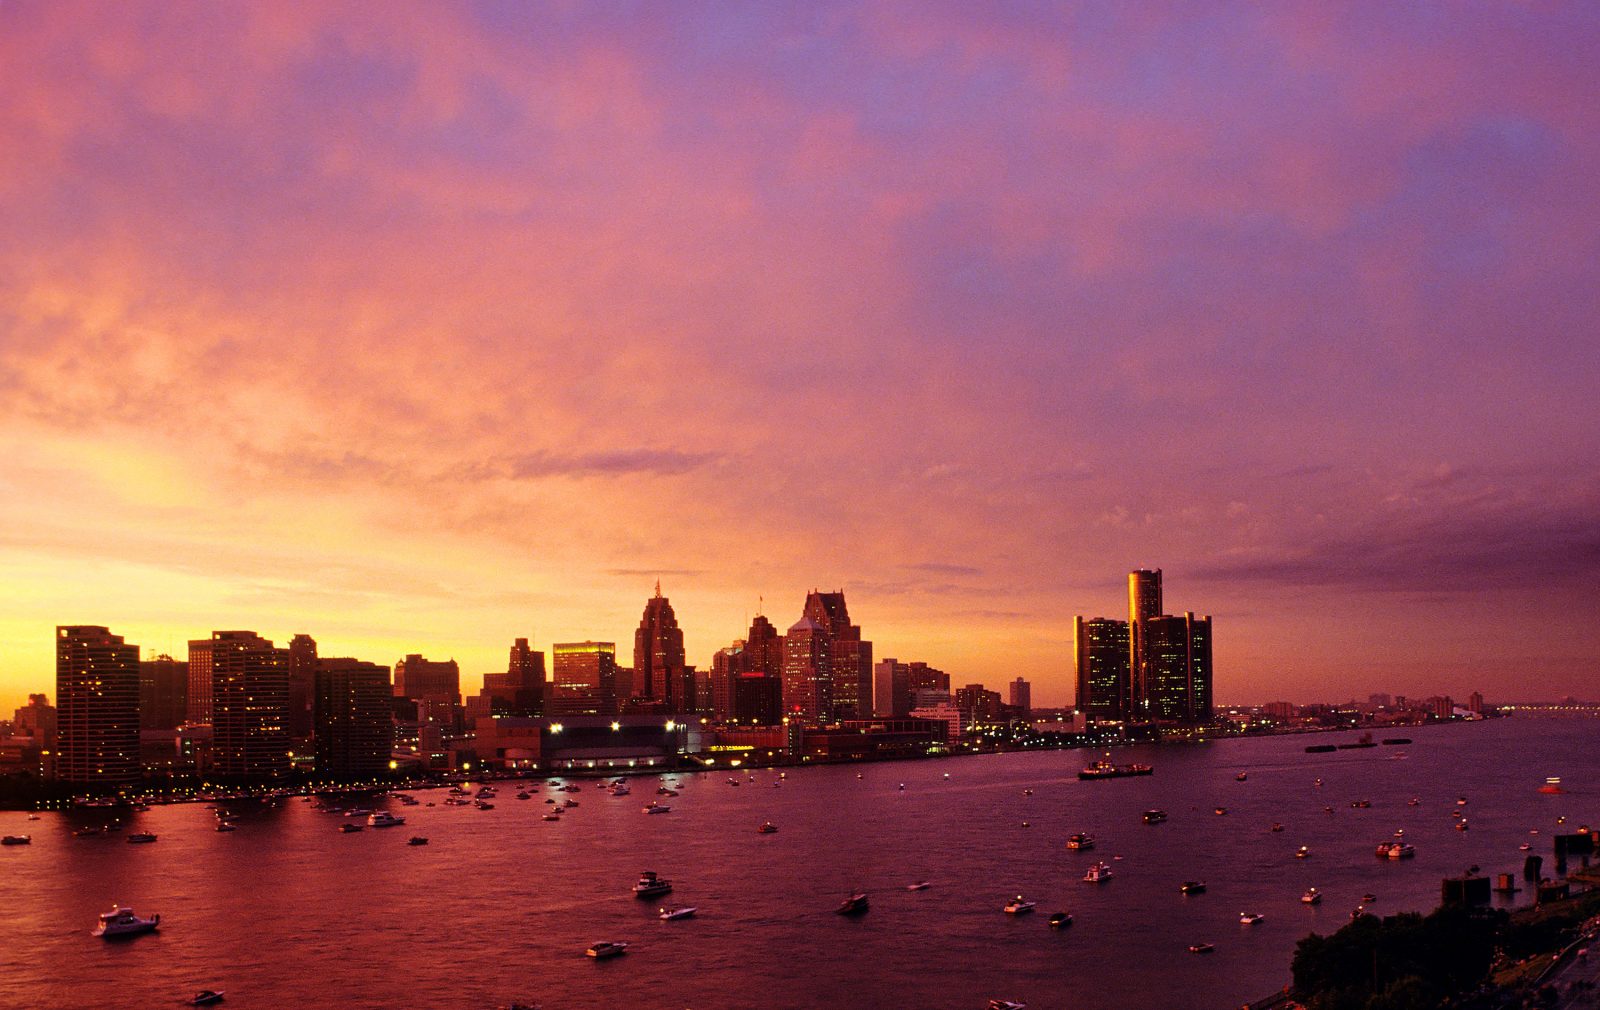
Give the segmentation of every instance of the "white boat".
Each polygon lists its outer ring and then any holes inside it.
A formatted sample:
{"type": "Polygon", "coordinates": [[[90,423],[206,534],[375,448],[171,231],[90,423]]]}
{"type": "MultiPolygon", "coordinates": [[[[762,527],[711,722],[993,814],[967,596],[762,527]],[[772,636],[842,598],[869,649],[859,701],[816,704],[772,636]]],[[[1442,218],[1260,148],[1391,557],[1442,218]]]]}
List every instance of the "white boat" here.
{"type": "Polygon", "coordinates": [[[132,909],[116,906],[109,912],[100,914],[98,927],[91,934],[107,938],[136,935],[154,931],[159,927],[160,915],[155,915],[145,918],[137,916],[132,909]]]}
{"type": "Polygon", "coordinates": [[[643,812],[647,814],[665,814],[671,812],[671,806],[653,802],[643,808],[643,812]]]}
{"type": "Polygon", "coordinates": [[[987,1010],[1026,1010],[1027,1003],[996,998],[992,998],[988,1004],[987,1010]]]}
{"type": "Polygon", "coordinates": [[[588,957],[599,959],[607,958],[625,953],[629,943],[617,941],[601,941],[593,944],[585,952],[588,957]]]}
{"type": "Polygon", "coordinates": [[[635,896],[642,899],[670,893],[673,887],[669,880],[659,877],[656,872],[647,870],[642,872],[640,878],[633,887],[632,890],[635,896]]]}
{"type": "Polygon", "coordinates": [[[405,824],[405,817],[401,816],[398,817],[386,811],[380,811],[369,815],[367,819],[368,826],[376,828],[399,826],[405,824]]]}
{"type": "Polygon", "coordinates": [[[1004,906],[1003,911],[1007,914],[1015,915],[1033,912],[1036,907],[1036,902],[1028,901],[1024,899],[1020,894],[1015,899],[1004,906]]]}
{"type": "Polygon", "coordinates": [[[1084,882],[1101,883],[1111,880],[1113,874],[1112,866],[1104,862],[1097,862],[1089,867],[1083,878],[1084,882]]]}
{"type": "Polygon", "coordinates": [[[1303,845],[1298,848],[1294,854],[1295,858],[1300,859],[1305,859],[1310,857],[1310,851],[1308,846],[1303,845]]]}
{"type": "Polygon", "coordinates": [[[697,910],[697,906],[688,906],[672,909],[662,907],[659,911],[659,918],[664,921],[673,921],[693,917],[697,910]]]}
{"type": "Polygon", "coordinates": [[[930,881],[923,880],[912,883],[906,886],[906,891],[920,891],[928,889],[931,885],[930,881]]]}
{"type": "Polygon", "coordinates": [[[1246,925],[1253,925],[1263,921],[1264,915],[1257,913],[1242,912],[1240,916],[1240,923],[1246,925]]]}

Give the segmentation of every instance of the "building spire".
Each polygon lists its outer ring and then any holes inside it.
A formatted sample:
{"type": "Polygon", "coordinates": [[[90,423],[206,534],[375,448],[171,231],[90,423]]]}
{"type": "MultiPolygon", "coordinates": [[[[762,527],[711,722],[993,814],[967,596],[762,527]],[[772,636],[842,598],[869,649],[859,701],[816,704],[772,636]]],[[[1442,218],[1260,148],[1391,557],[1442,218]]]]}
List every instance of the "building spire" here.
{"type": "Polygon", "coordinates": [[[654,594],[656,598],[660,598],[662,594],[661,591],[661,585],[658,577],[655,584],[655,592],[654,594]]]}

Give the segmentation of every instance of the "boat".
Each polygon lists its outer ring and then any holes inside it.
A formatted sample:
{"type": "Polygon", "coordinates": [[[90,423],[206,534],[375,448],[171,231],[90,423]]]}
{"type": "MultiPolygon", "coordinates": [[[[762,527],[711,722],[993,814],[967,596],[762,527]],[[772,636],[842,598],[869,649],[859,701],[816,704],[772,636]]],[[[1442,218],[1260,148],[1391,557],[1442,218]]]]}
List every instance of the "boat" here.
{"type": "Polygon", "coordinates": [[[1412,807],[1416,807],[1420,805],[1420,798],[1416,797],[1412,797],[1408,802],[1408,806],[1412,807]]]}
{"type": "Polygon", "coordinates": [[[1544,794],[1560,794],[1564,792],[1562,786],[1560,777],[1547,777],[1545,784],[1539,787],[1537,791],[1544,794]]]}
{"type": "Polygon", "coordinates": [[[479,810],[490,810],[494,809],[494,803],[485,800],[479,799],[472,802],[479,810]]]}
{"type": "Polygon", "coordinates": [[[1063,928],[1072,924],[1073,918],[1071,914],[1066,912],[1052,913],[1048,920],[1049,926],[1054,929],[1063,928]]]}
{"type": "Polygon", "coordinates": [[[215,826],[215,831],[221,833],[232,832],[236,830],[236,825],[227,821],[219,821],[215,826]]]}
{"type": "Polygon", "coordinates": [[[1387,746],[1404,745],[1408,745],[1413,742],[1411,738],[1398,737],[1392,738],[1383,738],[1381,742],[1387,746]]]}
{"type": "Polygon", "coordinates": [[[1189,952],[1196,953],[1210,953],[1215,951],[1215,945],[1209,942],[1188,945],[1189,952]]]}
{"type": "Polygon", "coordinates": [[[41,819],[38,814],[29,814],[26,819],[29,821],[37,821],[41,819]]]}
{"type": "Polygon", "coordinates": [[[1351,808],[1363,809],[1372,807],[1371,801],[1367,799],[1359,799],[1351,802],[1351,808]]]}
{"type": "Polygon", "coordinates": [[[1337,749],[1341,750],[1350,749],[1354,749],[1373,748],[1377,746],[1373,739],[1373,735],[1370,731],[1363,734],[1356,742],[1350,743],[1342,743],[1337,745],[1337,749]]]}
{"type": "Polygon", "coordinates": [[[1455,829],[1459,831],[1465,831],[1469,829],[1469,825],[1467,819],[1462,819],[1454,825],[1455,829]]]}
{"type": "Polygon", "coordinates": [[[646,814],[665,814],[671,812],[671,806],[665,805],[653,802],[641,809],[646,814]]]}
{"type": "Polygon", "coordinates": [[[905,886],[907,891],[920,891],[928,889],[931,885],[930,881],[922,880],[905,886]]]}
{"type": "Polygon", "coordinates": [[[664,907],[660,908],[658,917],[664,921],[673,921],[693,917],[697,910],[697,906],[688,906],[673,909],[669,909],[664,907]]]}
{"type": "Polygon", "coordinates": [[[339,826],[340,833],[356,833],[363,830],[363,825],[352,822],[347,822],[339,826]]]}
{"type": "Polygon", "coordinates": [[[142,833],[134,833],[127,836],[126,842],[132,844],[145,844],[157,842],[157,835],[150,833],[142,833]]]}
{"type": "Polygon", "coordinates": [[[1358,905],[1350,914],[1349,918],[1353,921],[1368,913],[1364,906],[1358,905]]]}
{"type": "Polygon", "coordinates": [[[616,785],[610,791],[610,795],[617,797],[621,797],[630,795],[631,791],[626,785],[616,785]]]}
{"type": "Polygon", "coordinates": [[[1530,851],[1532,847],[1530,843],[1522,843],[1519,847],[1519,851],[1530,851]]]}
{"type": "Polygon", "coordinates": [[[1192,881],[1186,881],[1180,885],[1180,893],[1186,895],[1191,895],[1205,893],[1207,889],[1206,883],[1202,881],[1192,881]]]}
{"type": "Polygon", "coordinates": [[[636,898],[643,899],[670,893],[673,887],[669,880],[659,877],[656,872],[647,870],[642,872],[639,881],[631,888],[636,898]]]}
{"type": "Polygon", "coordinates": [[[0,838],[0,845],[11,846],[27,845],[31,844],[31,836],[27,835],[6,835],[0,838]]]}
{"type": "Polygon", "coordinates": [[[553,811],[542,816],[542,820],[547,821],[553,821],[557,822],[562,819],[559,813],[553,811]]]}
{"type": "Polygon", "coordinates": [[[629,943],[618,941],[600,941],[591,945],[585,952],[588,957],[602,959],[620,955],[626,952],[629,943]]]}
{"type": "Polygon", "coordinates": [[[1008,903],[1003,907],[1003,911],[1007,914],[1015,915],[1034,912],[1036,906],[1036,902],[1028,901],[1024,899],[1022,895],[1018,895],[1015,899],[1008,903]]]}
{"type": "Polygon", "coordinates": [[[1235,776],[1235,780],[1241,782],[1247,781],[1248,775],[1246,771],[1241,771],[1235,776]]]}
{"type": "Polygon", "coordinates": [[[405,817],[401,816],[397,817],[386,811],[372,813],[367,819],[367,825],[376,828],[399,826],[405,824],[405,817]]]}
{"type": "Polygon", "coordinates": [[[1153,775],[1153,766],[1145,764],[1132,764],[1118,765],[1103,759],[1094,762],[1080,770],[1077,777],[1081,780],[1094,780],[1124,777],[1153,775]]]}
{"type": "Polygon", "coordinates": [[[1298,848],[1294,854],[1295,858],[1300,859],[1305,859],[1310,857],[1310,852],[1308,846],[1303,845],[1298,848]]]}
{"type": "Polygon", "coordinates": [[[1219,806],[1214,808],[1214,814],[1218,816],[1226,815],[1228,811],[1226,807],[1219,806]]]}
{"type": "Polygon", "coordinates": [[[1095,840],[1093,836],[1085,833],[1074,833],[1067,838],[1066,846],[1069,850],[1086,851],[1094,848],[1095,840]]]}
{"type": "Polygon", "coordinates": [[[119,906],[115,906],[110,912],[100,913],[98,926],[91,935],[108,938],[131,936],[155,931],[159,927],[160,915],[154,915],[147,918],[137,916],[132,909],[119,906]]]}
{"type": "Polygon", "coordinates": [[[192,1006],[205,1006],[218,1003],[224,1001],[224,995],[223,991],[203,990],[186,1002],[192,1006]]]}
{"type": "Polygon", "coordinates": [[[1322,893],[1315,887],[1310,887],[1301,895],[1300,900],[1303,904],[1312,905],[1319,904],[1322,900],[1322,893]]]}
{"type": "Polygon", "coordinates": [[[987,1010],[1026,1010],[1027,1003],[995,998],[991,998],[988,1004],[987,1010]]]}
{"type": "Polygon", "coordinates": [[[407,845],[414,846],[424,846],[429,844],[429,839],[424,836],[412,836],[408,841],[407,845]]]}
{"type": "Polygon", "coordinates": [[[1241,912],[1240,919],[1240,923],[1244,925],[1253,925],[1263,921],[1264,915],[1260,913],[1241,912]]]}
{"type": "Polygon", "coordinates": [[[1375,849],[1375,855],[1379,858],[1395,860],[1414,857],[1416,849],[1412,845],[1399,841],[1386,841],[1378,843],[1375,849]]]}
{"type": "Polygon", "coordinates": [[[1152,809],[1144,812],[1142,816],[1143,820],[1146,824],[1156,824],[1161,823],[1167,820],[1168,816],[1165,811],[1157,809],[1152,809]]]}
{"type": "Polygon", "coordinates": [[[72,837],[87,837],[100,835],[102,831],[101,827],[87,826],[71,831],[72,837]]]}
{"type": "Polygon", "coordinates": [[[1363,896],[1362,901],[1363,905],[1369,905],[1373,903],[1377,900],[1377,897],[1373,894],[1368,893],[1363,896]]]}
{"type": "Polygon", "coordinates": [[[868,897],[866,893],[856,893],[845,899],[835,910],[837,914],[850,915],[865,913],[869,908],[868,897]]]}
{"type": "Polygon", "coordinates": [[[1304,750],[1307,753],[1328,753],[1333,752],[1337,749],[1335,745],[1314,745],[1305,747],[1304,750]]]}
{"type": "Polygon", "coordinates": [[[1114,874],[1111,865],[1102,861],[1091,865],[1087,870],[1083,878],[1084,882],[1102,883],[1110,880],[1114,874]]]}
{"type": "Polygon", "coordinates": [[[757,832],[760,834],[767,834],[776,833],[779,829],[770,821],[764,823],[758,827],[757,832]]]}
{"type": "Polygon", "coordinates": [[[1468,803],[1468,799],[1464,796],[1460,796],[1456,801],[1457,806],[1466,806],[1468,803]]]}
{"type": "Polygon", "coordinates": [[[518,792],[515,797],[517,800],[522,801],[530,800],[532,798],[531,794],[524,792],[518,792]]]}
{"type": "Polygon", "coordinates": [[[1275,822],[1270,826],[1270,832],[1277,833],[1284,831],[1284,825],[1280,822],[1275,822]]]}

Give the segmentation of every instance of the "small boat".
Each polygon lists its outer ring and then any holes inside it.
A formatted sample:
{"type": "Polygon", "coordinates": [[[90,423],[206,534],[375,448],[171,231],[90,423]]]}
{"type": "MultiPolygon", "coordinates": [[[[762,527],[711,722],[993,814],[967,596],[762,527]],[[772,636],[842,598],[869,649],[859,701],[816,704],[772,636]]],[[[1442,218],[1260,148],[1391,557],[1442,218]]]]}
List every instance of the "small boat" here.
{"type": "Polygon", "coordinates": [[[1034,912],[1037,902],[1027,901],[1019,894],[1017,898],[1008,903],[1003,907],[1003,911],[1007,914],[1015,915],[1034,912]]]}
{"type": "Polygon", "coordinates": [[[905,886],[907,891],[920,891],[928,889],[931,885],[930,881],[922,880],[905,886]]]}
{"type": "Polygon", "coordinates": [[[1235,776],[1235,780],[1241,782],[1247,781],[1248,777],[1247,772],[1241,771],[1235,776]]]}
{"type": "Polygon", "coordinates": [[[647,870],[642,872],[640,878],[632,888],[635,897],[642,899],[670,893],[673,887],[669,880],[659,877],[656,872],[647,870]]]}
{"type": "Polygon", "coordinates": [[[1166,812],[1159,809],[1152,809],[1144,812],[1142,816],[1144,823],[1149,824],[1156,824],[1161,823],[1167,820],[1168,816],[1166,812]]]}
{"type": "Polygon", "coordinates": [[[215,831],[221,833],[232,832],[236,830],[236,825],[227,821],[219,821],[215,826],[215,831]]]}
{"type": "Polygon", "coordinates": [[[134,833],[127,836],[126,842],[132,844],[145,844],[157,842],[157,835],[150,833],[134,833]]]}
{"type": "Polygon", "coordinates": [[[1189,952],[1194,953],[1201,953],[1201,954],[1214,952],[1216,946],[1209,942],[1188,945],[1189,952]]]}
{"type": "Polygon", "coordinates": [[[1387,841],[1378,843],[1375,849],[1375,856],[1394,860],[1415,857],[1415,849],[1412,845],[1398,841],[1387,841]]]}
{"type": "Polygon", "coordinates": [[[1034,790],[1030,788],[1025,788],[1023,792],[1024,797],[1034,795],[1034,790]]]}
{"type": "Polygon", "coordinates": [[[591,945],[585,952],[588,957],[599,959],[607,958],[624,954],[629,943],[617,941],[600,941],[591,945]]]}
{"type": "Polygon", "coordinates": [[[1094,848],[1095,840],[1093,836],[1085,833],[1074,833],[1068,837],[1066,845],[1069,850],[1087,851],[1094,848]]]}
{"type": "Polygon", "coordinates": [[[1564,792],[1562,786],[1560,777],[1547,777],[1545,784],[1539,787],[1537,791],[1543,794],[1560,794],[1564,792]]]}
{"type": "Polygon", "coordinates": [[[429,839],[424,836],[412,836],[408,841],[407,845],[414,846],[424,846],[429,844],[429,839]]]}
{"type": "Polygon", "coordinates": [[[1207,886],[1204,881],[1185,881],[1180,887],[1180,893],[1186,895],[1202,894],[1206,892],[1207,886]]]}
{"type": "Polygon", "coordinates": [[[1519,851],[1530,851],[1532,847],[1530,843],[1522,843],[1519,847],[1519,851]]]}
{"type": "Polygon", "coordinates": [[[1459,831],[1465,831],[1469,829],[1469,825],[1467,819],[1462,819],[1454,825],[1455,829],[1459,831]]]}
{"type": "Polygon", "coordinates": [[[1363,896],[1362,901],[1363,905],[1368,905],[1375,902],[1378,898],[1373,894],[1368,893],[1363,896]]]}
{"type": "Polygon", "coordinates": [[[131,936],[154,931],[159,927],[160,915],[154,915],[147,918],[137,916],[131,908],[116,906],[109,912],[99,914],[99,925],[91,934],[104,938],[131,936]]]}
{"type": "Polygon", "coordinates": [[[1301,895],[1300,900],[1303,904],[1312,905],[1319,904],[1322,900],[1322,893],[1315,887],[1310,887],[1301,895]]]}
{"type": "Polygon", "coordinates": [[[515,798],[520,801],[530,800],[532,798],[531,794],[524,792],[517,793],[515,798]]]}
{"type": "Polygon", "coordinates": [[[1296,851],[1294,854],[1295,858],[1300,859],[1305,859],[1310,857],[1310,852],[1308,846],[1302,845],[1296,851]]]}
{"type": "Polygon", "coordinates": [[[1367,799],[1359,799],[1351,802],[1351,808],[1363,809],[1372,807],[1371,801],[1367,799]]]}
{"type": "Polygon", "coordinates": [[[1456,801],[1457,806],[1464,806],[1468,804],[1468,799],[1464,796],[1460,796],[1456,801]]]}
{"type": "Polygon", "coordinates": [[[1368,913],[1364,906],[1358,905],[1350,914],[1349,918],[1353,921],[1368,913]]]}
{"type": "Polygon", "coordinates": [[[376,828],[399,826],[405,824],[405,817],[401,816],[397,817],[386,811],[372,813],[367,820],[368,826],[376,828]]]}
{"type": "Polygon", "coordinates": [[[1048,920],[1049,926],[1054,929],[1064,928],[1071,925],[1073,920],[1072,915],[1066,912],[1052,913],[1048,920]]]}
{"type": "Polygon", "coordinates": [[[1227,808],[1220,806],[1214,808],[1214,814],[1218,816],[1222,816],[1227,814],[1227,808]]]}
{"type": "Polygon", "coordinates": [[[73,837],[82,837],[97,836],[102,833],[102,828],[86,826],[75,830],[71,833],[73,837]]]}
{"type": "Polygon", "coordinates": [[[356,833],[362,831],[364,826],[360,824],[352,822],[347,822],[339,826],[340,833],[356,833]]]}
{"type": "Polygon", "coordinates": [[[547,821],[558,822],[562,819],[560,814],[557,812],[550,812],[542,816],[542,820],[547,821]]]}
{"type": "Polygon", "coordinates": [[[490,810],[494,809],[494,803],[480,799],[474,801],[474,805],[481,810],[490,810]]]}
{"type": "Polygon", "coordinates": [[[1274,833],[1282,832],[1284,828],[1283,824],[1279,822],[1274,822],[1271,826],[1269,830],[1274,833]]]}
{"type": "Polygon", "coordinates": [[[760,834],[770,834],[775,833],[779,830],[776,825],[769,821],[764,823],[758,827],[757,832],[760,834]]]}
{"type": "Polygon", "coordinates": [[[693,917],[697,910],[697,906],[688,906],[673,909],[669,909],[664,907],[660,908],[658,917],[664,921],[673,921],[693,917]]]}
{"type": "Polygon", "coordinates": [[[1109,881],[1114,874],[1111,866],[1104,862],[1097,862],[1089,867],[1082,879],[1086,882],[1101,883],[1109,881]]]}
{"type": "Polygon", "coordinates": [[[845,899],[835,910],[837,914],[850,915],[865,913],[869,908],[868,897],[866,893],[856,893],[845,899]]]}
{"type": "Polygon", "coordinates": [[[0,845],[13,846],[27,845],[31,844],[31,836],[27,835],[6,835],[0,838],[0,845]]]}
{"type": "Polygon", "coordinates": [[[995,998],[991,998],[988,1004],[987,1010],[1026,1010],[1027,1003],[995,998]]]}
{"type": "Polygon", "coordinates": [[[1263,921],[1264,915],[1260,913],[1256,913],[1242,912],[1240,916],[1240,923],[1244,925],[1253,925],[1263,921]]]}
{"type": "Polygon", "coordinates": [[[671,806],[653,802],[641,809],[646,814],[665,814],[671,812],[671,806]]]}
{"type": "Polygon", "coordinates": [[[36,821],[40,820],[39,815],[35,814],[29,814],[26,819],[29,821],[36,821]]]}
{"type": "Polygon", "coordinates": [[[1412,807],[1416,807],[1420,805],[1420,798],[1416,797],[1412,797],[1408,802],[1408,806],[1412,807]]]}
{"type": "Polygon", "coordinates": [[[203,990],[187,1001],[188,1005],[195,1006],[207,1006],[224,1001],[224,995],[223,991],[203,990]]]}

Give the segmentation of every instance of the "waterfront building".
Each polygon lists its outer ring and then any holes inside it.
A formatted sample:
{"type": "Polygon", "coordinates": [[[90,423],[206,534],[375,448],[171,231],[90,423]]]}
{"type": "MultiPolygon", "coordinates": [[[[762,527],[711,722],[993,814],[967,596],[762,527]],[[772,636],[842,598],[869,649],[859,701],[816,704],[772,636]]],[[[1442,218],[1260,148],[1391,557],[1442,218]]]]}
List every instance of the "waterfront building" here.
{"type": "Polygon", "coordinates": [[[101,626],[60,626],[56,627],[57,777],[69,783],[109,787],[132,784],[140,778],[139,698],[139,648],[101,626]]]}
{"type": "Polygon", "coordinates": [[[833,720],[831,638],[826,629],[807,612],[784,635],[784,659],[782,677],[782,701],[785,714],[794,720],[813,725],[829,723],[833,720]]]}
{"type": "Polygon", "coordinates": [[[1192,708],[1188,632],[1187,622],[1181,617],[1163,615],[1144,619],[1139,633],[1142,637],[1141,650],[1146,682],[1145,694],[1148,705],[1148,716],[1162,721],[1177,722],[1188,721],[1192,708]]]}
{"type": "Polygon", "coordinates": [[[186,724],[193,726],[210,725],[212,721],[212,639],[189,640],[187,661],[189,681],[186,703],[186,724]]]}
{"type": "Polygon", "coordinates": [[[782,716],[782,679],[778,677],[755,671],[747,671],[733,676],[731,683],[732,706],[731,719],[735,724],[768,726],[780,724],[782,716]]]}
{"type": "Polygon", "coordinates": [[[1129,684],[1130,671],[1129,622],[1099,617],[1087,620],[1080,616],[1075,619],[1076,684],[1076,707],[1078,711],[1097,721],[1120,721],[1127,718],[1126,704],[1131,692],[1129,684]]]}
{"type": "Polygon", "coordinates": [[[346,658],[321,659],[314,676],[314,750],[317,775],[339,781],[358,781],[386,774],[393,745],[392,688],[388,666],[346,658]]]}
{"type": "Polygon", "coordinates": [[[830,719],[870,719],[873,697],[872,643],[862,639],[861,628],[851,623],[843,591],[827,593],[812,591],[807,598],[804,614],[822,628],[829,640],[831,713],[830,719]]]}
{"type": "Polygon", "coordinates": [[[485,673],[483,686],[476,704],[471,707],[474,718],[481,718],[486,715],[528,717],[542,713],[548,691],[544,653],[531,649],[528,638],[516,638],[510,648],[507,669],[504,673],[485,673]]]}
{"type": "Polygon", "coordinates": [[[762,673],[770,677],[781,678],[783,663],[783,638],[767,617],[759,613],[752,621],[744,642],[744,669],[748,672],[762,673]]]}
{"type": "Polygon", "coordinates": [[[1212,620],[1210,616],[1197,617],[1193,612],[1186,612],[1185,619],[1188,629],[1190,669],[1190,690],[1191,706],[1188,719],[1197,723],[1209,722],[1214,715],[1213,676],[1211,636],[1212,620]]]}
{"type": "Polygon", "coordinates": [[[578,643],[557,643],[552,646],[552,678],[545,714],[566,716],[589,714],[599,715],[614,714],[619,710],[616,690],[615,643],[586,641],[578,643]]]}
{"type": "Polygon", "coordinates": [[[715,722],[725,722],[733,720],[733,695],[732,684],[733,678],[745,672],[747,660],[744,640],[736,640],[730,645],[714,653],[710,675],[710,694],[709,709],[715,722]]]}
{"type": "Polygon", "coordinates": [[[956,741],[962,736],[965,726],[961,709],[951,702],[947,700],[933,704],[914,707],[910,714],[910,719],[939,723],[945,727],[944,740],[948,742],[956,741]]]}
{"type": "Polygon", "coordinates": [[[1149,668],[1145,624],[1147,620],[1162,615],[1162,570],[1139,569],[1130,572],[1128,579],[1129,601],[1129,693],[1121,707],[1130,721],[1148,719],[1150,712],[1149,668]]]}
{"type": "Polygon", "coordinates": [[[49,704],[47,696],[41,693],[31,693],[26,705],[15,710],[12,725],[12,735],[26,737],[38,742],[43,748],[53,750],[57,747],[58,727],[58,709],[49,704]]]}
{"type": "Polygon", "coordinates": [[[634,638],[633,696],[670,713],[692,712],[697,708],[696,689],[692,673],[687,669],[682,630],[678,626],[674,611],[657,582],[654,596],[648,600],[634,638]]]}
{"type": "Polygon", "coordinates": [[[414,699],[425,699],[444,702],[453,706],[459,706],[461,702],[459,666],[454,659],[443,661],[431,661],[418,654],[409,654],[394,667],[393,696],[414,699]]]}
{"type": "Polygon", "coordinates": [[[1009,704],[1015,710],[1018,717],[1024,720],[1030,719],[1031,713],[1031,684],[1022,677],[1018,677],[1009,684],[1009,704]]]}
{"type": "Polygon", "coordinates": [[[894,658],[885,658],[874,665],[874,713],[878,718],[899,719],[908,718],[912,705],[912,696],[910,664],[903,663],[894,658]]]}
{"type": "Polygon", "coordinates": [[[983,684],[970,684],[957,690],[955,694],[955,703],[962,716],[963,724],[969,726],[975,723],[991,723],[1000,719],[1001,699],[999,692],[986,689],[983,684]]]}
{"type": "Polygon", "coordinates": [[[950,689],[950,679],[948,674],[930,666],[926,662],[915,661],[908,664],[908,687],[912,692],[929,691],[948,693],[950,689]]]}
{"type": "Polygon", "coordinates": [[[256,780],[286,776],[290,767],[288,659],[288,650],[274,647],[272,642],[250,631],[215,631],[210,641],[212,755],[213,766],[218,775],[256,780]]]}
{"type": "Polygon", "coordinates": [[[162,653],[152,659],[141,661],[139,665],[139,718],[141,731],[175,731],[184,721],[187,715],[188,677],[188,664],[162,653]]]}
{"type": "Polygon", "coordinates": [[[315,684],[318,667],[317,643],[309,634],[297,633],[292,637],[288,647],[288,677],[289,699],[287,726],[292,743],[299,744],[310,739],[314,731],[315,684]]]}

